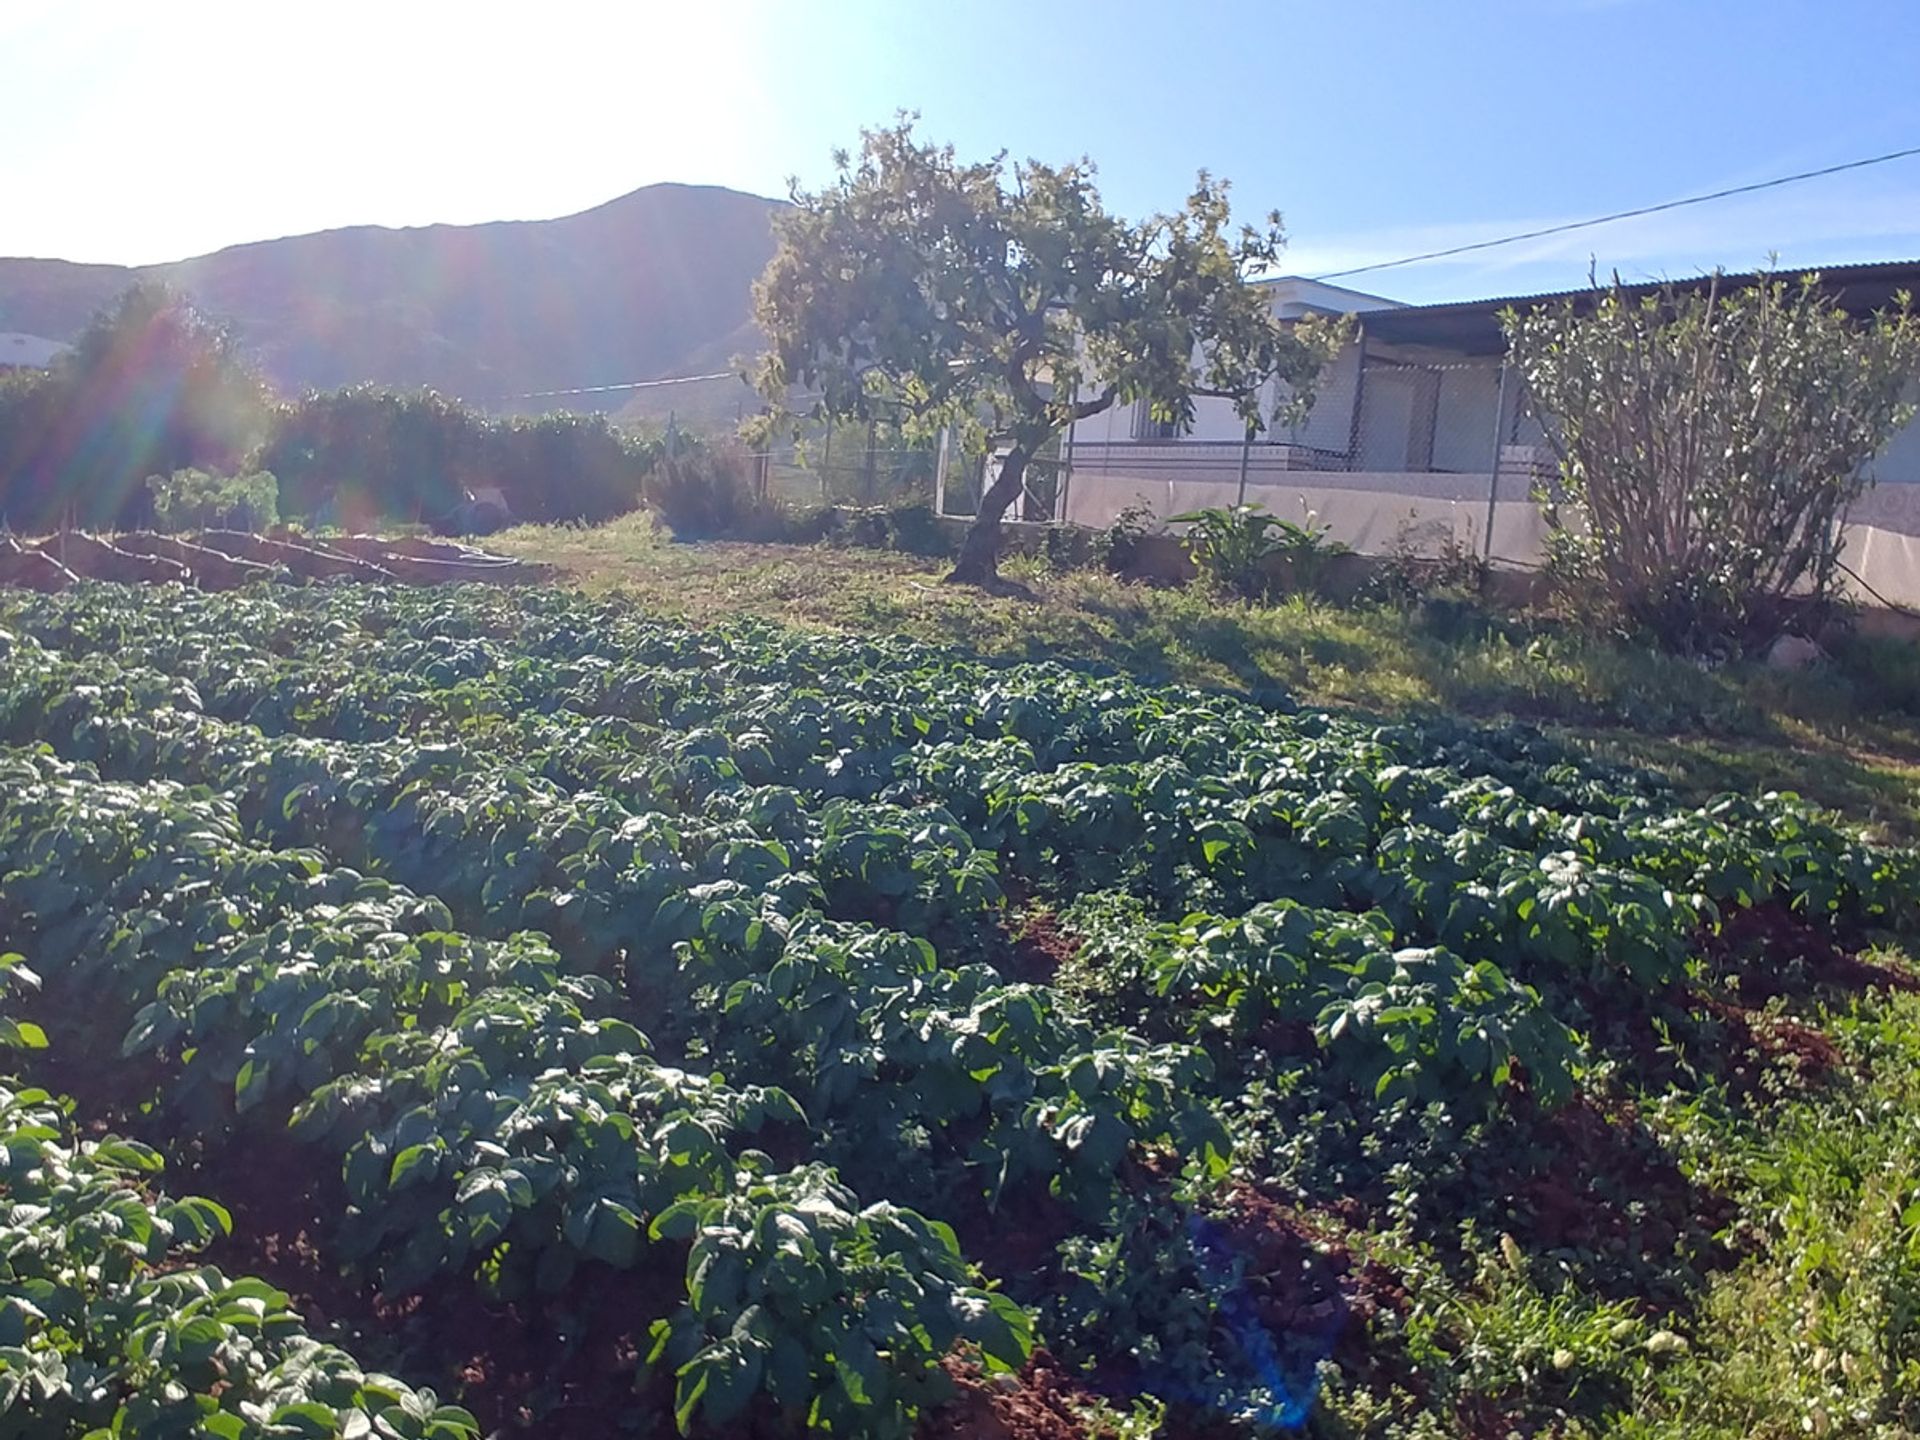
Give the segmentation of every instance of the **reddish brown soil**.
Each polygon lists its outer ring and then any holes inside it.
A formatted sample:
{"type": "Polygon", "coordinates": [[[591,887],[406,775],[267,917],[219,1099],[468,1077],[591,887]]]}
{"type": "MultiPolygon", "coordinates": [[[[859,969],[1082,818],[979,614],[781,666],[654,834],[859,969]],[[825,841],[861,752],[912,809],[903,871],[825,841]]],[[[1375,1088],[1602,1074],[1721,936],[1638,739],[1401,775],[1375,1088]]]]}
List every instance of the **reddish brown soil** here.
{"type": "Polygon", "coordinates": [[[1041,1188],[1036,1186],[1004,1195],[999,1206],[992,1210],[970,1197],[945,1210],[945,1218],[953,1225],[964,1255],[981,1266],[987,1275],[1008,1280],[1026,1279],[1047,1272],[1054,1263],[1057,1246],[1079,1226],[1071,1210],[1041,1188]]]}
{"type": "Polygon", "coordinates": [[[1746,1093],[1756,1089],[1767,1071],[1784,1065],[1802,1079],[1815,1080],[1842,1066],[1842,1056],[1829,1037],[1815,1027],[1789,1017],[1773,1015],[1713,997],[1702,997],[1695,1002],[1697,1008],[1723,1025],[1728,1043],[1722,1055],[1722,1068],[1736,1089],[1746,1093]]]}
{"type": "Polygon", "coordinates": [[[392,1295],[326,1261],[323,1250],[344,1202],[337,1175],[315,1166],[320,1154],[289,1140],[246,1140],[206,1163],[178,1167],[173,1187],[218,1198],[234,1215],[234,1232],[201,1257],[235,1274],[257,1275],[284,1290],[315,1330],[330,1326],[355,1339],[353,1347],[365,1362],[385,1364],[475,1412],[487,1434],[536,1434],[556,1440],[591,1440],[620,1433],[638,1407],[663,1418],[670,1414],[670,1380],[635,1396],[635,1367],[648,1348],[650,1319],[672,1313],[683,1293],[682,1256],[663,1249],[655,1265],[624,1273],[597,1266],[583,1268],[562,1295],[550,1301],[497,1302],[466,1277],[447,1276],[418,1293],[392,1295]]]}
{"type": "Polygon", "coordinates": [[[220,1202],[233,1216],[233,1233],[175,1265],[213,1264],[234,1276],[256,1276],[283,1290],[317,1336],[345,1342],[362,1362],[434,1388],[442,1400],[472,1409],[488,1434],[537,1434],[544,1440],[597,1440],[631,1431],[636,1412],[657,1417],[670,1428],[671,1377],[636,1396],[636,1364],[650,1346],[646,1330],[652,1318],[672,1313],[684,1294],[683,1255],[663,1249],[657,1267],[620,1273],[601,1267],[585,1268],[553,1302],[497,1303],[467,1277],[448,1277],[417,1294],[390,1295],[325,1258],[331,1234],[346,1205],[337,1165],[321,1152],[263,1126],[208,1154],[167,1134],[140,1106],[164,1079],[164,1067],[150,1061],[98,1063],[100,1049],[66,1026],[68,1040],[39,1059],[36,1078],[52,1091],[73,1096],[87,1133],[115,1132],[146,1140],[170,1155],[162,1186],[171,1195],[202,1195],[220,1202]]]}
{"type": "Polygon", "coordinates": [[[1250,1185],[1235,1185],[1226,1201],[1225,1214],[1233,1246],[1247,1257],[1246,1272],[1260,1320],[1272,1334],[1321,1334],[1333,1339],[1332,1353],[1351,1375],[1379,1368],[1388,1359],[1368,1346],[1368,1323],[1384,1309],[1404,1316],[1412,1305],[1400,1275],[1376,1260],[1358,1261],[1345,1241],[1342,1224],[1330,1214],[1283,1204],[1250,1185]]]}
{"type": "Polygon", "coordinates": [[[1034,908],[1025,912],[1009,929],[1006,952],[997,966],[1008,980],[1040,984],[1051,983],[1061,966],[1075,956],[1081,947],[1081,939],[1062,929],[1055,914],[1045,908],[1034,908]]]}
{"type": "Polygon", "coordinates": [[[1098,1440],[1102,1432],[1089,1428],[1081,1413],[1094,1399],[1093,1393],[1063,1369],[1043,1350],[1037,1350],[1017,1376],[986,1377],[977,1366],[961,1359],[949,1359],[944,1366],[955,1387],[954,1398],[922,1418],[916,1430],[917,1440],[1098,1440]]]}
{"type": "Polygon", "coordinates": [[[1744,1000],[1763,1001],[1779,996],[1805,996],[1819,989],[1854,991],[1875,987],[1909,991],[1920,989],[1920,978],[1904,968],[1867,961],[1842,949],[1807,920],[1777,901],[1727,913],[1719,930],[1703,936],[1705,952],[1726,973],[1737,977],[1744,1000]]]}
{"type": "MultiPolygon", "coordinates": [[[[1488,1166],[1475,1183],[1507,1197],[1503,1219],[1507,1231],[1529,1252],[1571,1248],[1666,1266],[1688,1259],[1701,1269],[1720,1269],[1736,1257],[1715,1236],[1733,1220],[1737,1208],[1729,1197],[1692,1184],[1626,1104],[1604,1107],[1583,1093],[1553,1112],[1525,1117],[1523,1142],[1486,1155],[1488,1166]]],[[[1589,1278],[1604,1291],[1611,1277],[1630,1298],[1638,1281],[1624,1266],[1595,1266],[1589,1278]]]]}

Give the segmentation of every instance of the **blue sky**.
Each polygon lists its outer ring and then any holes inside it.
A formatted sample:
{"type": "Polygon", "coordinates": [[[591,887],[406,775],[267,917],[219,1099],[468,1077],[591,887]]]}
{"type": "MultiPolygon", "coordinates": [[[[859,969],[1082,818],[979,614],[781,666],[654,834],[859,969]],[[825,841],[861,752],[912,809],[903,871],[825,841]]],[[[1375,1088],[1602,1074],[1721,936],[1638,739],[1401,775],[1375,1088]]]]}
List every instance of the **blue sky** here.
{"type": "MultiPolygon", "coordinates": [[[[1313,274],[1920,145],[1920,4],[1913,0],[1288,0],[1175,3],[798,3],[514,3],[338,0],[319,6],[180,0],[173,4],[0,0],[0,252],[141,264],[249,240],[355,223],[404,225],[563,215],[656,180],[714,183],[769,194],[828,175],[828,152],[904,106],[965,153],[1095,158],[1110,205],[1134,214],[1176,205],[1199,167],[1229,177],[1248,215],[1279,207],[1294,241],[1286,269],[1313,274]]],[[[1920,256],[1920,157],[1864,171],[1468,257],[1384,271],[1344,283],[1412,301],[1576,286],[1592,262],[1635,278],[1781,261],[1788,266],[1920,256]]]]}

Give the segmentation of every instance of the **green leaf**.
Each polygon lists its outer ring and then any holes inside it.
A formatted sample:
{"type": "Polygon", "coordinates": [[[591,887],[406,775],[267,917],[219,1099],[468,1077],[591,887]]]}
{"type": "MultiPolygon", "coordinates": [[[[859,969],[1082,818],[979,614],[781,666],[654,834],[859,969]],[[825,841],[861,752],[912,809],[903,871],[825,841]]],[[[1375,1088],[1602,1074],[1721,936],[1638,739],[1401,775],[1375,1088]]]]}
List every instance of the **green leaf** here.
{"type": "Polygon", "coordinates": [[[300,1437],[309,1437],[313,1440],[331,1440],[339,1433],[340,1423],[338,1414],[328,1406],[309,1401],[278,1406],[269,1417],[269,1425],[300,1437]]]}
{"type": "Polygon", "coordinates": [[[631,1268],[638,1255],[641,1237],[640,1218],[628,1209],[610,1200],[603,1199],[595,1202],[591,1225],[584,1250],[589,1255],[619,1269],[631,1268]]]}
{"type": "Polygon", "coordinates": [[[444,1150],[444,1142],[436,1137],[428,1141],[406,1147],[394,1157],[388,1177],[388,1190],[397,1190],[431,1179],[437,1170],[439,1160],[444,1150]]]}
{"type": "Polygon", "coordinates": [[[39,1050],[47,1048],[48,1042],[44,1030],[36,1024],[0,1015],[0,1045],[16,1049],[39,1050]]]}
{"type": "Polygon", "coordinates": [[[212,1317],[202,1315],[190,1320],[175,1333],[175,1340],[183,1360],[192,1365],[208,1359],[232,1334],[228,1329],[212,1317]]]}
{"type": "Polygon", "coordinates": [[[676,1388],[675,1411],[675,1423],[682,1435],[690,1434],[694,1416],[708,1388],[712,1367],[700,1363],[700,1356],[683,1368],[676,1388]]]}
{"type": "Polygon", "coordinates": [[[218,1235],[231,1235],[233,1228],[232,1215],[218,1203],[202,1197],[185,1197],[162,1209],[161,1216],[174,1230],[177,1235],[185,1232],[187,1237],[198,1242],[203,1242],[218,1235]]]}
{"type": "Polygon", "coordinates": [[[159,1173],[164,1167],[164,1161],[158,1152],[143,1144],[119,1139],[110,1139],[99,1144],[93,1153],[100,1162],[114,1168],[141,1173],[159,1173]]]}

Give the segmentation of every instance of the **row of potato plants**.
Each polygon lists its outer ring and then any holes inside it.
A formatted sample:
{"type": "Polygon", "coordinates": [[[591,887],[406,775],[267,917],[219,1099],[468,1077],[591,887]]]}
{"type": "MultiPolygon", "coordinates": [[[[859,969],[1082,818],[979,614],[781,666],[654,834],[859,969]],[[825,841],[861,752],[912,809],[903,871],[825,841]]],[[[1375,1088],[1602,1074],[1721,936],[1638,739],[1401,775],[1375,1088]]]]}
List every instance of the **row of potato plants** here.
{"type": "MultiPolygon", "coordinates": [[[[392,1377],[367,1371],[348,1353],[313,1337],[285,1294],[259,1278],[233,1278],[192,1258],[214,1238],[232,1232],[232,1218],[217,1202],[196,1196],[170,1197],[158,1188],[165,1162],[150,1146],[116,1137],[83,1138],[70,1114],[46,1091],[9,1076],[0,1080],[0,1433],[23,1440],[149,1440],[190,1435],[246,1440],[379,1436],[386,1440],[476,1440],[481,1431],[472,1414],[392,1377]]],[[[39,977],[16,952],[0,956],[0,1054],[28,1063],[49,1044],[44,1028],[20,1015],[22,994],[39,988],[39,977]]]]}
{"type": "MultiPolygon", "coordinates": [[[[406,1280],[452,1265],[535,1288],[680,1237],[693,1247],[687,1307],[661,1325],[657,1361],[680,1369],[682,1427],[761,1399],[800,1420],[903,1424],[939,1384],[931,1362],[963,1333],[1017,1359],[1026,1320],[989,1291],[938,1311],[966,1318],[888,1354],[884,1386],[834,1367],[858,1343],[803,1308],[815,1288],[738,1290],[690,1278],[753,1269],[749,1250],[799,1210],[820,1220],[802,1251],[897,1254],[860,1216],[883,1210],[954,1285],[959,1251],[938,1219],[853,1203],[845,1186],[958,1221],[1044,1187],[1074,1216],[1069,1250],[1116,1244],[1146,1206],[1178,1232],[1137,1161],[1170,1151],[1199,1201],[1232,1162],[1225,1117],[1264,1086],[1286,1084],[1396,1127],[1408,1109],[1563,1100],[1588,1062],[1582,994],[1670,990],[1698,967],[1702,936],[1730,909],[1778,901],[1824,926],[1886,922],[1911,902],[1914,857],[1860,843],[1788,796],[1677,806],[1654,778],[1573,759],[1531,733],[1279,711],[1054,664],[988,665],[903,642],[663,625],[579,596],[317,590],[213,597],[90,587],[0,611],[0,739],[20,747],[0,783],[41,808],[5,840],[0,893],[76,978],[112,986],[136,1049],[170,1057],[163,1104],[197,1132],[288,1122],[340,1165],[353,1207],[341,1249],[406,1280]],[[1091,946],[1138,949],[1143,1001],[1119,1009],[1005,974],[1014,897],[1065,906],[1092,892],[1128,897],[1146,922],[1091,946]],[[642,1141],[701,1179],[676,1197],[624,1158],[642,1141]],[[550,1173],[593,1174],[602,1154],[618,1154],[622,1190],[583,1203],[550,1173]],[[102,817],[154,811],[128,843],[102,817]],[[777,1337],[812,1325],[813,1361],[777,1337]],[[83,876],[67,912],[50,874],[83,876]],[[502,1245],[517,1222],[541,1238],[502,1245]]],[[[869,1279],[921,1306],[927,1281],[869,1279]]],[[[1095,1332],[1046,1336],[1084,1354],[1095,1332]]]]}
{"type": "Polygon", "coordinates": [[[168,1065],[157,1100],[164,1119],[214,1145],[284,1128],[341,1167],[346,1211],[333,1251],[343,1262],[365,1262],[390,1289],[413,1288],[444,1272],[474,1273],[494,1291],[562,1291],[583,1262],[628,1269],[686,1249],[686,1303],[659,1319],[655,1360],[675,1365],[680,1420],[723,1427],[763,1390],[736,1384],[742,1346],[764,1346],[773,1377],[760,1402],[814,1423],[897,1431],[907,1424],[947,1350],[965,1340],[996,1364],[1018,1364],[1030,1343],[1024,1314],[973,1282],[950,1230],[894,1205],[862,1205],[819,1164],[783,1168],[748,1142],[806,1117],[782,1090],[734,1086],[657,1061],[640,1031],[605,1013],[612,986],[595,976],[570,976],[537,936],[485,942],[451,932],[445,906],[377,879],[330,869],[312,852],[265,851],[245,841],[230,805],[162,782],[141,786],[102,782],[40,754],[0,763],[14,799],[0,828],[6,922],[44,957],[54,988],[139,1001],[122,1048],[168,1065]],[[731,1255],[724,1286],[713,1275],[716,1245],[731,1255]],[[743,1207],[758,1218],[745,1237],[733,1232],[743,1207]]]}

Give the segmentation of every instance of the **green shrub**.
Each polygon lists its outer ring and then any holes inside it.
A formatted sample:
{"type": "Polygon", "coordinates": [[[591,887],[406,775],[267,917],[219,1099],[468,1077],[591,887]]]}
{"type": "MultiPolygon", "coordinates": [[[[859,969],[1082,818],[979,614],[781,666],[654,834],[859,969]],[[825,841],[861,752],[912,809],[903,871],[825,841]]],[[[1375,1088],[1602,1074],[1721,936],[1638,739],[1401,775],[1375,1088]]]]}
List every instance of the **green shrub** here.
{"type": "Polygon", "coordinates": [[[0,387],[0,521],[29,533],[70,522],[91,529],[124,529],[145,522],[149,504],[142,477],[189,467],[218,471],[236,469],[259,442],[270,414],[267,390],[225,330],[163,284],[141,281],[100,312],[50,370],[12,378],[0,387]]]}
{"type": "Polygon", "coordinates": [[[264,530],[279,521],[279,482],[269,470],[226,477],[191,468],[148,477],[147,483],[155,526],[163,531],[207,529],[264,530]]]}
{"type": "Polygon", "coordinates": [[[923,501],[895,505],[884,511],[885,539],[888,548],[916,556],[932,558],[944,558],[954,554],[954,546],[931,505],[923,501]]]}
{"type": "Polygon", "coordinates": [[[1190,525],[1185,541],[1189,556],[1204,581],[1251,599],[1267,592],[1272,562],[1283,561],[1291,572],[1292,588],[1309,593],[1317,588],[1327,560],[1346,551],[1346,546],[1328,539],[1330,527],[1316,523],[1316,517],[1309,511],[1299,523],[1268,514],[1260,504],[1239,505],[1189,512],[1172,517],[1169,523],[1190,525]]]}
{"type": "Polygon", "coordinates": [[[470,491],[499,489],[515,521],[602,523],[638,505],[644,476],[663,442],[629,439],[601,417],[564,414],[496,419],[429,391],[397,391],[369,384],[305,396],[277,413],[257,463],[281,476],[286,513],[317,518],[349,529],[395,521],[446,522],[458,514],[470,491]]]}
{"type": "Polygon", "coordinates": [[[1095,562],[1112,574],[1126,574],[1132,569],[1138,556],[1141,543],[1148,535],[1159,532],[1161,526],[1150,507],[1136,502],[1123,508],[1110,526],[1099,532],[1093,543],[1095,562]]]}
{"type": "Polygon", "coordinates": [[[1920,366],[1920,326],[1901,295],[1896,310],[1863,323],[1836,306],[1808,275],[1795,286],[1770,276],[1738,291],[1661,289],[1635,298],[1616,282],[1578,307],[1572,302],[1503,316],[1514,360],[1561,464],[1560,480],[1543,495],[1551,565],[1587,615],[1675,648],[1705,651],[1771,637],[1804,594],[1821,601],[1838,594],[1844,512],[1871,482],[1866,466],[1912,412],[1902,399],[1920,366]]]}
{"type": "Polygon", "coordinates": [[[664,452],[654,458],[642,481],[643,498],[680,540],[739,534],[754,518],[769,508],[754,482],[750,462],[740,450],[685,441],[670,453],[664,452]]]}

